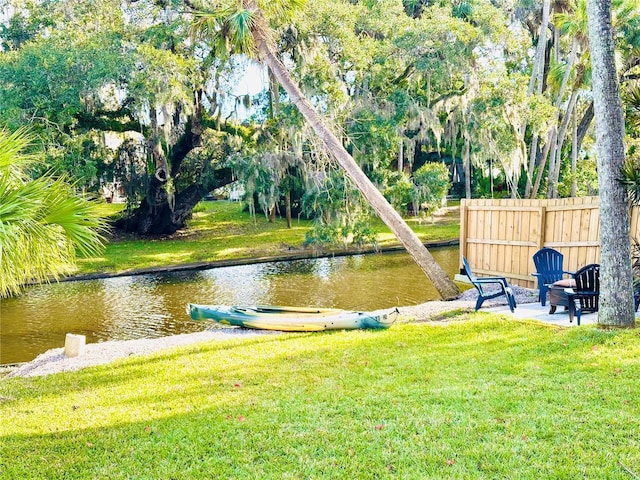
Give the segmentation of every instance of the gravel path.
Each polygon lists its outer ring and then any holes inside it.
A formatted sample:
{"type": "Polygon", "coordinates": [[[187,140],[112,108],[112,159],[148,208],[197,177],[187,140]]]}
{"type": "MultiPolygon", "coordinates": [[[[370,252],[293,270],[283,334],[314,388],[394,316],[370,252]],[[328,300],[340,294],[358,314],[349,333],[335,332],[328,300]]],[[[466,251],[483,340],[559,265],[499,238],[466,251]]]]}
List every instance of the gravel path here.
{"type": "MultiPolygon", "coordinates": [[[[121,341],[112,341],[87,344],[85,352],[82,356],[70,358],[65,356],[63,348],[52,349],[40,355],[30,362],[21,365],[9,372],[5,378],[14,377],[42,376],[65,371],[74,371],[83,368],[108,363],[120,358],[136,355],[146,355],[164,349],[201,342],[279,334],[280,332],[253,330],[238,328],[221,328],[213,324],[210,329],[201,332],[156,338],[121,341]]],[[[444,312],[460,309],[473,310],[478,295],[474,288],[464,292],[458,299],[451,301],[432,301],[415,306],[399,307],[400,314],[414,321],[432,321],[444,312]]],[[[513,288],[517,303],[528,303],[537,301],[537,290],[529,290],[514,286],[513,288]]],[[[483,306],[506,305],[504,297],[485,302],[483,306]]]]}

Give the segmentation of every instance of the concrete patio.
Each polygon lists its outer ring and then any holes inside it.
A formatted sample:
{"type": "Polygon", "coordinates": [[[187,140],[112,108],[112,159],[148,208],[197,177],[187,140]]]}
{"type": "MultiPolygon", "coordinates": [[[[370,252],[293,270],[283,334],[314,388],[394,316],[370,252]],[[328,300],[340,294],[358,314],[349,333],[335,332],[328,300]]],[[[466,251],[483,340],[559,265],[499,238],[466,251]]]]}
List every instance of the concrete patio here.
{"type": "MultiPolygon", "coordinates": [[[[549,303],[544,307],[538,302],[533,303],[519,303],[513,314],[506,304],[496,306],[484,307],[480,310],[484,311],[500,313],[522,319],[538,320],[547,323],[558,326],[566,327],[577,326],[577,317],[574,317],[572,324],[569,320],[569,316],[568,311],[565,311],[563,307],[558,307],[554,314],[549,314],[550,308],[549,303]]],[[[596,313],[585,313],[581,315],[581,325],[593,324],[597,323],[598,314],[596,313]]]]}
{"type": "MultiPolygon", "coordinates": [[[[550,304],[548,299],[544,308],[537,299],[538,295],[538,289],[528,289],[514,285],[510,286],[516,295],[517,307],[513,313],[509,309],[504,296],[500,296],[494,299],[486,301],[480,311],[484,311],[504,314],[519,319],[536,320],[560,327],[568,327],[577,326],[577,317],[574,316],[573,322],[569,321],[569,312],[562,307],[557,307],[555,314],[550,314],[550,304]],[[532,302],[535,297],[536,300],[532,302]]],[[[582,313],[580,324],[582,325],[597,324],[598,318],[598,313],[582,313]]],[[[462,298],[475,304],[477,297],[477,290],[474,288],[470,288],[462,293],[462,298]]],[[[454,277],[457,282],[469,285],[468,277],[459,274],[454,277]]],[[[640,322],[640,313],[636,311],[636,323],[640,322]]],[[[486,289],[488,294],[495,290],[486,289]]]]}
{"type": "MultiPolygon", "coordinates": [[[[577,326],[577,318],[574,317],[574,322],[570,324],[568,311],[565,311],[563,307],[559,307],[553,315],[549,313],[550,308],[549,303],[544,307],[538,302],[533,303],[519,303],[513,314],[506,305],[497,305],[480,308],[483,311],[501,313],[519,319],[523,319],[538,320],[550,324],[563,327],[568,327],[577,326]]],[[[598,312],[593,313],[583,313],[581,316],[581,325],[596,324],[598,319],[598,312]]],[[[636,311],[636,321],[640,320],[640,315],[636,311]]]]}

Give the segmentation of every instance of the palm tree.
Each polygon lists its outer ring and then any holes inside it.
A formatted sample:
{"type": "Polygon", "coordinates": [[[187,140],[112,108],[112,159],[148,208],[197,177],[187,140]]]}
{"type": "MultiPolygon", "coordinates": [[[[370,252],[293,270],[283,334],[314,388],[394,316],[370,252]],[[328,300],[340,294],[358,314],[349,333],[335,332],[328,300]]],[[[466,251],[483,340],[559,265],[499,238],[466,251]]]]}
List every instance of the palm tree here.
{"type": "Polygon", "coordinates": [[[62,179],[46,175],[36,180],[29,179],[24,173],[26,167],[34,161],[33,157],[23,153],[29,144],[30,138],[23,130],[12,133],[0,129],[0,272],[0,298],[19,294],[26,284],[56,279],[72,271],[77,254],[88,255],[98,253],[102,246],[104,223],[96,213],[94,204],[75,194],[71,186],[62,179]]]}
{"type": "Polygon", "coordinates": [[[611,21],[611,0],[588,0],[587,5],[589,40],[592,62],[592,86],[596,124],[596,149],[600,195],[601,286],[600,291],[599,323],[605,325],[631,327],[635,325],[632,281],[631,256],[629,237],[629,212],[625,188],[619,180],[624,164],[625,154],[624,143],[625,127],[617,74],[615,64],[613,31],[611,21]]]}
{"type": "MultiPolygon", "coordinates": [[[[542,10],[542,19],[540,27],[540,33],[538,38],[531,76],[527,92],[527,96],[531,96],[535,91],[538,95],[542,93],[544,81],[544,75],[547,29],[548,31],[551,5],[550,0],[544,0],[542,10]]],[[[528,196],[532,187],[532,177],[538,145],[538,134],[534,133],[531,143],[529,166],[527,172],[526,195],[528,196]]],[[[523,123],[518,133],[521,145],[524,145],[524,138],[526,127],[526,122],[523,123]]]]}
{"type": "Polygon", "coordinates": [[[260,5],[256,0],[232,1],[228,8],[220,8],[212,13],[199,13],[195,26],[196,31],[216,39],[223,37],[229,41],[236,47],[236,51],[250,55],[255,55],[266,64],[275,78],[332,155],[354,183],[369,204],[391,230],[434,285],[443,299],[452,299],[459,295],[459,290],[455,284],[445,273],[419,239],[364,173],[333,132],[302,92],[286,68],[278,58],[271,40],[269,27],[261,7],[267,8],[279,19],[286,18],[287,11],[302,6],[304,0],[273,0],[260,5]]]}
{"type": "MultiPolygon", "coordinates": [[[[529,197],[535,198],[538,194],[548,158],[548,167],[547,194],[548,198],[558,197],[558,187],[563,148],[572,118],[578,114],[579,97],[591,78],[589,45],[587,37],[587,0],[574,0],[573,2],[560,5],[560,12],[553,16],[554,30],[557,34],[565,34],[571,45],[570,53],[566,57],[563,70],[558,63],[548,72],[564,73],[555,80],[549,78],[546,94],[551,99],[554,95],[553,103],[555,115],[547,134],[547,138],[542,152],[534,186],[529,197]],[[570,77],[574,78],[569,82],[570,77]]],[[[630,27],[635,16],[636,1],[632,0],[612,0],[611,5],[612,26],[619,41],[625,36],[618,35],[630,27]]],[[[573,156],[579,151],[582,140],[593,117],[593,104],[583,110],[581,122],[574,128],[576,137],[572,151],[573,156]]],[[[631,64],[623,66],[620,79],[625,81],[624,74],[630,68],[631,64]]],[[[626,49],[618,49],[618,53],[631,53],[630,59],[634,54],[626,49]]],[[[559,47],[554,45],[555,55],[560,56],[559,47]]],[[[532,158],[530,168],[534,166],[532,158]]]]}

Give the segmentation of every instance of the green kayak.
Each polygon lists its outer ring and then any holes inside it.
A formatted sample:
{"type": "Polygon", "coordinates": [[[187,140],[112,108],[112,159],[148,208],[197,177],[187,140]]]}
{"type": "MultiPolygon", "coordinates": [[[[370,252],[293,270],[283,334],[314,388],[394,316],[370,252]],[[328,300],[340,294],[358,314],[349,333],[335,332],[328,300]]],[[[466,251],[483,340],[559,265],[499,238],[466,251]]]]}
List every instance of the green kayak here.
{"type": "Polygon", "coordinates": [[[188,304],[188,312],[193,320],[213,320],[221,324],[248,328],[269,330],[306,332],[339,329],[382,329],[389,328],[397,318],[398,310],[394,309],[372,312],[360,312],[337,309],[267,306],[240,306],[206,305],[188,304]]]}

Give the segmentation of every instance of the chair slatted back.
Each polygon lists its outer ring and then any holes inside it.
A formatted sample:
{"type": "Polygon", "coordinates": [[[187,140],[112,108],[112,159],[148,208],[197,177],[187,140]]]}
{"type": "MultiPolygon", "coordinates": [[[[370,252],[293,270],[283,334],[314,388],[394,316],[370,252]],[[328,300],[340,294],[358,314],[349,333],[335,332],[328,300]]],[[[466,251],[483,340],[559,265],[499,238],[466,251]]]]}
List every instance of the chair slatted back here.
{"type": "Polygon", "coordinates": [[[463,267],[465,271],[465,273],[471,281],[474,281],[476,278],[472,271],[467,259],[463,256],[462,260],[463,262],[463,267]]]}
{"type": "Polygon", "coordinates": [[[478,289],[481,295],[483,295],[484,291],[481,284],[477,283],[477,279],[475,275],[473,273],[467,259],[463,256],[462,260],[463,262],[463,266],[465,273],[474,287],[478,289]]]}
{"type": "Polygon", "coordinates": [[[540,274],[540,282],[546,285],[551,284],[563,278],[563,254],[552,248],[545,247],[536,252],[533,256],[534,265],[538,274],[540,274]]]}
{"type": "Polygon", "coordinates": [[[574,277],[576,282],[576,291],[579,295],[582,311],[594,312],[598,310],[599,290],[599,264],[590,264],[583,267],[577,271],[574,277]]]}

